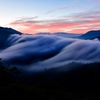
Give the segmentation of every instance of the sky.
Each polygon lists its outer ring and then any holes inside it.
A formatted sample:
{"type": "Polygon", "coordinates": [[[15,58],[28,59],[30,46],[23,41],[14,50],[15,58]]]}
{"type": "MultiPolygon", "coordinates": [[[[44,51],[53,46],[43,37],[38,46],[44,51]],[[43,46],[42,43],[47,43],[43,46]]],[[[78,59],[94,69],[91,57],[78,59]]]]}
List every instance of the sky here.
{"type": "Polygon", "coordinates": [[[100,28],[100,0],[0,0],[0,26],[9,27],[11,27],[20,31],[24,33],[32,33],[32,34],[40,32],[52,32],[50,33],[59,32],[78,33],[78,34],[88,32],[86,31],[95,30],[99,30],[100,28]]]}

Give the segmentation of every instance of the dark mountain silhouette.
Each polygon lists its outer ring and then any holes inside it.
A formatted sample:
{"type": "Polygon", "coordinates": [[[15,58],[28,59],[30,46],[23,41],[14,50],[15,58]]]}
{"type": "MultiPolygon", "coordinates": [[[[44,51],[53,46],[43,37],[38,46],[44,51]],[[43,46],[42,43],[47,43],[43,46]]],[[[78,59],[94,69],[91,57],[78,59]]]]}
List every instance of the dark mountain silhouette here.
{"type": "MultiPolygon", "coordinates": [[[[0,27],[0,45],[1,43],[0,47],[4,47],[5,45],[6,40],[11,36],[9,35],[18,34],[16,35],[21,35],[22,33],[15,30],[11,28],[8,28],[0,27]]],[[[8,44],[7,43],[7,45],[8,45],[8,44]]]]}
{"type": "Polygon", "coordinates": [[[79,38],[84,39],[94,39],[98,37],[100,37],[100,30],[94,30],[87,32],[87,33],[80,36],[79,38]]]}
{"type": "Polygon", "coordinates": [[[15,30],[11,28],[8,28],[0,27],[0,36],[2,34],[6,35],[7,34],[17,34],[21,35],[22,33],[15,30]]]}

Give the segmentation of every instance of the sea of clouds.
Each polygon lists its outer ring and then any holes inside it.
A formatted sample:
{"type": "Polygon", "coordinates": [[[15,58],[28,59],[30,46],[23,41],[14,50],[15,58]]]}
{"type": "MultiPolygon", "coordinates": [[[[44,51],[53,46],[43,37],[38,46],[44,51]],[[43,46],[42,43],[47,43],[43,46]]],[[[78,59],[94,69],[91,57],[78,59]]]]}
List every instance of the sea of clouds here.
{"type": "Polygon", "coordinates": [[[99,41],[89,40],[85,40],[70,38],[65,38],[60,36],[52,35],[48,34],[48,35],[41,34],[33,35],[27,35],[9,34],[8,36],[0,37],[0,58],[2,58],[3,63],[9,65],[13,66],[17,66],[18,68],[27,72],[42,71],[46,69],[61,67],[68,64],[70,62],[80,62],[85,63],[96,62],[100,62],[100,43],[99,41]]]}

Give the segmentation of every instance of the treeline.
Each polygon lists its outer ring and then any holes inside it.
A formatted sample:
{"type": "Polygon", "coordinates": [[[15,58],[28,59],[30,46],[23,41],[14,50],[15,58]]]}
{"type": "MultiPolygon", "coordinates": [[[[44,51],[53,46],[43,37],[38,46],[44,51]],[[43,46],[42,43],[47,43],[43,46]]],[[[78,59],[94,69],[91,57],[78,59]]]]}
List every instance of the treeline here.
{"type": "Polygon", "coordinates": [[[16,80],[9,78],[14,74],[16,74],[16,70],[20,72],[16,67],[11,67],[7,68],[7,66],[2,65],[2,62],[0,62],[0,92],[2,100],[15,100],[22,99],[20,100],[29,99],[39,100],[40,98],[46,100],[55,100],[59,99],[64,100],[99,100],[100,98],[100,91],[99,93],[100,87],[100,62],[93,63],[89,64],[76,63],[74,62],[67,64],[69,65],[64,65],[66,66],[64,67],[77,65],[80,66],[77,70],[71,70],[67,72],[59,73],[59,75],[55,77],[51,76],[53,77],[47,76],[51,74],[47,74],[46,72],[52,72],[53,69],[52,69],[49,71],[46,70],[45,73],[41,73],[41,74],[36,76],[33,80],[39,80],[41,81],[34,82],[30,84],[26,84],[23,82],[18,81],[20,80],[16,80]]]}

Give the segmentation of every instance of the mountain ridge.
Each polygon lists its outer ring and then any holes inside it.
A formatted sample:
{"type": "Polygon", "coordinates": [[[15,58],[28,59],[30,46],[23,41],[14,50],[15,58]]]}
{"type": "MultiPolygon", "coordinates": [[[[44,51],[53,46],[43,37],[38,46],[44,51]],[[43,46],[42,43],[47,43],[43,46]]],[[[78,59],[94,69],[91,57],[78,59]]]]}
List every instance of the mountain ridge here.
{"type": "Polygon", "coordinates": [[[93,39],[99,37],[100,37],[100,30],[93,30],[89,31],[86,33],[80,36],[79,38],[84,39],[93,39]]]}
{"type": "Polygon", "coordinates": [[[7,33],[12,34],[17,34],[21,35],[22,33],[12,28],[4,27],[0,27],[0,33],[1,35],[3,31],[5,34],[9,34],[7,33]]]}

